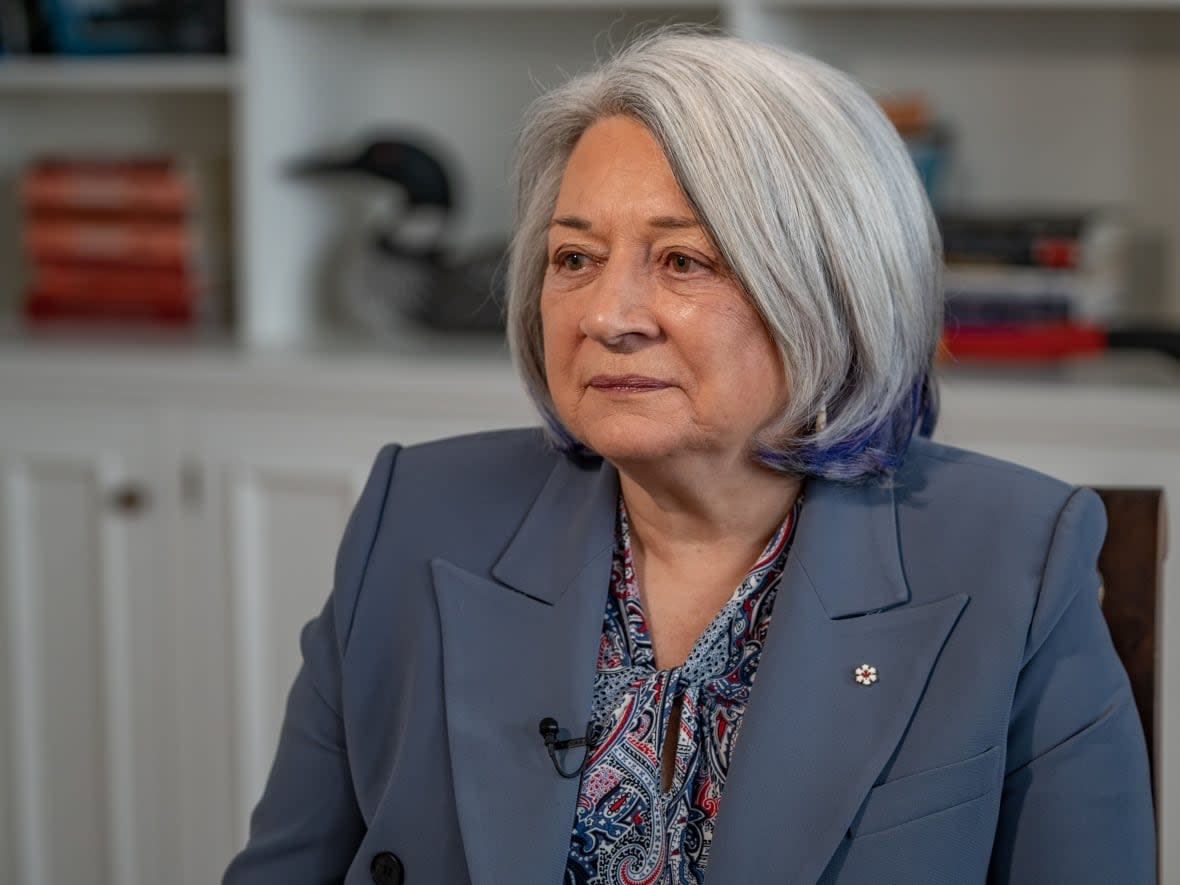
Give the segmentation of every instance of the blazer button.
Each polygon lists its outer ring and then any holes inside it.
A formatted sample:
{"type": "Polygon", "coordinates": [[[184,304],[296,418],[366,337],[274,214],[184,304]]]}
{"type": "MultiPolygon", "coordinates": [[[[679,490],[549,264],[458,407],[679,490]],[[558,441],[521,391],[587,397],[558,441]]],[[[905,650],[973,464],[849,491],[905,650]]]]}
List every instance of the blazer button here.
{"type": "Polygon", "coordinates": [[[399,858],[391,852],[381,852],[373,856],[370,867],[371,878],[376,885],[402,885],[404,878],[404,868],[399,858]]]}

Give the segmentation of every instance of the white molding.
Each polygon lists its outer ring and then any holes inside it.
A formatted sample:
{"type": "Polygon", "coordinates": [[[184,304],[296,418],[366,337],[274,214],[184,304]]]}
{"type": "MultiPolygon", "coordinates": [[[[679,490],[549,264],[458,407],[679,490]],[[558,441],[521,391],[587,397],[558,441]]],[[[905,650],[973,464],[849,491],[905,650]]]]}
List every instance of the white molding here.
{"type": "Polygon", "coordinates": [[[129,547],[126,527],[123,520],[107,518],[103,497],[127,478],[117,456],[103,455],[92,464],[98,498],[95,516],[99,524],[99,553],[102,571],[101,578],[102,651],[106,723],[107,789],[108,823],[113,881],[135,885],[139,881],[136,836],[136,778],[133,686],[135,673],[132,658],[131,605],[129,595],[131,581],[127,559],[129,547]]]}
{"type": "Polygon", "coordinates": [[[267,763],[265,756],[263,726],[259,713],[263,703],[265,675],[262,655],[258,653],[263,632],[263,600],[260,595],[261,574],[255,546],[249,542],[256,536],[259,513],[256,486],[253,480],[253,467],[239,463],[225,472],[225,491],[227,536],[225,540],[231,574],[233,649],[234,662],[231,670],[235,675],[235,730],[239,768],[237,809],[240,816],[236,828],[244,839],[248,832],[247,812],[257,801],[262,791],[267,763]]]}
{"type": "Polygon", "coordinates": [[[31,498],[27,465],[14,460],[3,475],[3,497],[12,546],[8,552],[7,571],[9,627],[8,638],[14,727],[12,735],[13,757],[10,761],[13,782],[18,800],[14,821],[17,880],[28,885],[48,885],[48,853],[51,841],[47,828],[46,809],[44,801],[46,782],[43,729],[45,719],[42,701],[44,697],[36,655],[37,637],[41,634],[39,604],[32,590],[33,578],[32,552],[36,549],[29,516],[31,498]]]}

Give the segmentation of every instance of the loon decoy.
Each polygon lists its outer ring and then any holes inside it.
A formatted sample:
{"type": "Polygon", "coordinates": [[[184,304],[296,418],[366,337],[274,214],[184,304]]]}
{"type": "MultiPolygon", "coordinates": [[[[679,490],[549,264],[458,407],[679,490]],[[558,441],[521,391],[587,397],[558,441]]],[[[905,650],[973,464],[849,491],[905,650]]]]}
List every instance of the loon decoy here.
{"type": "Polygon", "coordinates": [[[381,210],[369,212],[360,244],[351,244],[344,261],[342,285],[349,305],[367,323],[387,324],[390,306],[428,327],[453,330],[502,330],[503,276],[506,246],[502,244],[457,253],[445,245],[456,203],[450,175],[439,157],[420,140],[379,136],[371,138],[361,149],[346,157],[314,157],[297,161],[288,168],[291,175],[302,178],[350,174],[366,176],[396,186],[400,201],[384,193],[381,210]]]}

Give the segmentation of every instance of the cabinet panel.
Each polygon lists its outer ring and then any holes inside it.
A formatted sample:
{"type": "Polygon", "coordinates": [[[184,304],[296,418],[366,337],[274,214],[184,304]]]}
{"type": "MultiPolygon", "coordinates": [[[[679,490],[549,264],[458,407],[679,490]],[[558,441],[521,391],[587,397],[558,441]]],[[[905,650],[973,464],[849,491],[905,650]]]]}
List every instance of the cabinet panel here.
{"type": "Polygon", "coordinates": [[[516,396],[495,421],[484,418],[495,409],[495,398],[471,394],[479,403],[472,417],[462,417],[464,404],[432,398],[424,411],[395,401],[381,404],[389,419],[238,410],[194,411],[176,415],[169,447],[181,455],[187,490],[178,515],[180,580],[178,649],[181,750],[179,760],[182,867],[190,881],[214,881],[245,838],[249,812],[261,793],[275,749],[288,691],[301,662],[299,637],[302,626],[320,611],[331,589],[336,552],[348,518],[380,447],[391,440],[406,443],[527,420],[527,405],[516,396]]]}
{"type": "Polygon", "coordinates": [[[341,412],[339,397],[324,409],[288,411],[285,400],[259,400],[259,408],[183,408],[169,419],[166,449],[177,457],[185,491],[175,517],[179,584],[177,649],[181,748],[178,759],[181,862],[187,881],[215,881],[246,836],[249,812],[260,796],[272,760],[288,691],[301,661],[299,637],[302,626],[320,611],[331,589],[336,552],[346,523],[379,449],[388,442],[411,443],[490,428],[536,423],[531,406],[516,386],[490,383],[509,370],[477,371],[451,384],[433,377],[371,397],[366,413],[341,412]]]}
{"type": "Polygon", "coordinates": [[[84,877],[98,883],[156,882],[169,837],[160,802],[165,793],[161,751],[167,732],[164,710],[167,667],[157,668],[153,649],[158,640],[151,524],[135,506],[145,494],[131,484],[151,479],[142,419],[136,414],[113,419],[109,412],[47,413],[4,403],[5,422],[0,430],[0,561],[6,626],[4,669],[10,797],[10,840],[14,865],[12,881],[37,885],[84,877]]]}
{"type": "Polygon", "coordinates": [[[364,461],[329,463],[310,455],[303,463],[236,465],[225,471],[227,512],[224,522],[230,569],[236,690],[237,735],[243,768],[239,782],[239,807],[248,808],[260,795],[276,746],[287,692],[301,662],[298,640],[302,626],[319,612],[331,586],[335,551],[363,479],[364,461]]]}

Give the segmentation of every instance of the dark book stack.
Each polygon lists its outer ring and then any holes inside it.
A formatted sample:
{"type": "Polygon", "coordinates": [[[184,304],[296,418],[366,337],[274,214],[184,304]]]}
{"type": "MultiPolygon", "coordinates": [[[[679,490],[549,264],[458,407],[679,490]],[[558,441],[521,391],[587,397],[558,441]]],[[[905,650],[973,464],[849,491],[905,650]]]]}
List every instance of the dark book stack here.
{"type": "Polygon", "coordinates": [[[75,158],[45,158],[29,166],[22,180],[23,246],[31,280],[24,297],[23,313],[31,323],[112,321],[188,326],[214,318],[215,265],[211,242],[199,204],[197,176],[188,166],[172,158],[89,159],[75,158]]]}
{"type": "Polygon", "coordinates": [[[33,54],[88,55],[154,53],[186,53],[217,54],[226,52],[226,0],[0,0],[0,54],[33,54]]]}
{"type": "Polygon", "coordinates": [[[946,261],[944,350],[956,358],[1047,359],[1099,350],[1104,346],[1104,330],[1125,299],[1129,275],[1129,231],[1114,214],[1095,210],[1078,212],[941,213],[939,219],[946,261]]]}

